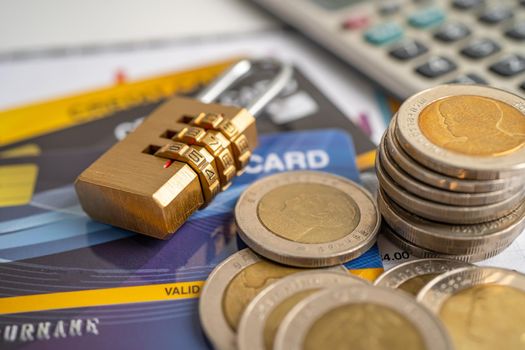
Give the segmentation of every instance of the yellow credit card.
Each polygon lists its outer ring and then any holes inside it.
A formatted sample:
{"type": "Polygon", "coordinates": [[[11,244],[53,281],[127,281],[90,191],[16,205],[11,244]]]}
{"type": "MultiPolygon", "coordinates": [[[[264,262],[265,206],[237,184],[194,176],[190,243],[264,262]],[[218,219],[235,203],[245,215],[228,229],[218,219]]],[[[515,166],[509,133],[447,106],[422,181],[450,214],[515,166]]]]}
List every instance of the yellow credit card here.
{"type": "Polygon", "coordinates": [[[137,303],[183,299],[190,299],[198,297],[205,281],[200,281],[180,282],[161,284],[155,284],[97,289],[39,294],[0,298],[0,315],[63,309],[137,303]]]}
{"type": "Polygon", "coordinates": [[[24,145],[14,147],[0,152],[0,159],[6,159],[13,158],[26,157],[37,156],[41,154],[41,148],[37,144],[33,143],[23,144],[24,145]]]}
{"type": "MultiPolygon", "coordinates": [[[[48,293],[36,294],[19,296],[0,298],[0,315],[75,308],[103,306],[134,303],[141,303],[148,302],[198,298],[205,281],[200,280],[194,281],[119,287],[48,293]]],[[[349,272],[371,282],[383,272],[383,268],[367,268],[363,269],[350,270],[349,272]]]]}
{"type": "Polygon", "coordinates": [[[0,207],[15,206],[28,204],[31,201],[38,174],[38,167],[34,164],[19,164],[15,165],[6,165],[0,166],[0,207]]]}
{"type": "Polygon", "coordinates": [[[142,104],[155,102],[175,94],[191,91],[200,85],[206,84],[226,68],[236,61],[232,59],[207,66],[181,72],[177,72],[155,77],[83,93],[71,96],[24,106],[8,110],[0,111],[0,146],[22,141],[26,139],[97,119],[107,116],[119,111],[142,104]]]}

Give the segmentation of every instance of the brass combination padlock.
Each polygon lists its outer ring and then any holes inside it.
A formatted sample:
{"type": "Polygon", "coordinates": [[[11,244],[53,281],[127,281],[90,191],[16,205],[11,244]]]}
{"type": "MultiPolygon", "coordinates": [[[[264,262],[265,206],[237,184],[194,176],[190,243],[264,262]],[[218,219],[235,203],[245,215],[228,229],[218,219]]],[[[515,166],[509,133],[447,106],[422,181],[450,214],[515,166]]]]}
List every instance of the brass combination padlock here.
{"type": "Polygon", "coordinates": [[[145,119],[143,123],[123,140],[115,145],[98,159],[77,178],[75,186],[82,207],[90,217],[99,221],[157,238],[165,239],[175,232],[193,212],[211,202],[216,194],[228,187],[233,177],[243,172],[257,143],[257,134],[254,116],[282,90],[292,75],[292,68],[288,65],[275,62],[243,60],[231,67],[194,99],[176,97],[163,104],[145,119]],[[245,108],[227,106],[211,103],[226,89],[257,66],[264,67],[265,63],[272,66],[279,65],[279,71],[266,90],[256,97],[251,105],[245,108]]]}

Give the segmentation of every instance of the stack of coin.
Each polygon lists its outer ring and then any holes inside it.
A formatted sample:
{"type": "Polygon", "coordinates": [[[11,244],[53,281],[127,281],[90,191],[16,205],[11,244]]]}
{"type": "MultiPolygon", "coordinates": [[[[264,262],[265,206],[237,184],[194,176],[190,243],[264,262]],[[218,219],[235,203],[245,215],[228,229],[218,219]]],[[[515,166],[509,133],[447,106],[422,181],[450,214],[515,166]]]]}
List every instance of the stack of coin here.
{"type": "Polygon", "coordinates": [[[479,261],[498,254],[512,243],[525,227],[525,99],[498,89],[482,86],[442,85],[416,94],[403,103],[380,143],[376,167],[380,188],[378,192],[378,205],[385,222],[383,230],[392,241],[416,256],[452,258],[467,261],[479,261]]]}

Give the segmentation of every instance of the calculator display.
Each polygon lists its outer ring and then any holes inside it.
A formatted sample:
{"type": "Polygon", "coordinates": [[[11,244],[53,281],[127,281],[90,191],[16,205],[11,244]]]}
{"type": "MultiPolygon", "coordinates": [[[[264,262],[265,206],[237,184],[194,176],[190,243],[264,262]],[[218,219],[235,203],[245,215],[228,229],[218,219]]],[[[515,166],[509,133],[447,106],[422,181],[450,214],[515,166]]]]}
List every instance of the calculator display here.
{"type": "Polygon", "coordinates": [[[363,2],[365,0],[312,0],[314,3],[328,10],[337,10],[342,8],[348,6],[363,2]]]}

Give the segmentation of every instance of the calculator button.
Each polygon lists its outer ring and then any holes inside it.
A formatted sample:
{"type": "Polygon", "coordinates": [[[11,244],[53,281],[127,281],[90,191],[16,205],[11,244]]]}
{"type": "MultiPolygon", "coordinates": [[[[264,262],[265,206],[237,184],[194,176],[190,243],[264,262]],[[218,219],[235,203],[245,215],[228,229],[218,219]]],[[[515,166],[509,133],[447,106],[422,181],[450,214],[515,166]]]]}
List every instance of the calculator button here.
{"type": "Polygon", "coordinates": [[[453,80],[448,83],[467,84],[487,84],[487,81],[476,74],[471,73],[469,74],[461,75],[457,77],[453,80]]]}
{"type": "Polygon", "coordinates": [[[497,24],[505,20],[509,19],[513,17],[513,13],[511,8],[504,6],[496,6],[494,7],[489,7],[483,11],[479,18],[483,22],[487,24],[497,24]]]}
{"type": "Polygon", "coordinates": [[[369,24],[369,19],[367,16],[361,15],[358,15],[347,18],[343,23],[343,28],[349,30],[353,30],[365,27],[369,24]]]}
{"type": "Polygon", "coordinates": [[[434,56],[429,59],[426,63],[416,68],[417,72],[422,75],[429,78],[435,78],[441,76],[454,70],[458,67],[456,65],[454,62],[447,58],[439,56],[434,56]]]}
{"type": "Polygon", "coordinates": [[[376,45],[382,45],[396,40],[402,37],[403,33],[402,28],[398,25],[394,23],[383,23],[367,30],[364,35],[365,39],[370,43],[376,45]]]}
{"type": "Polygon", "coordinates": [[[441,23],[445,18],[445,12],[438,8],[425,8],[427,9],[420,10],[410,15],[408,19],[409,24],[414,27],[419,28],[427,28],[441,23]]]}
{"type": "Polygon", "coordinates": [[[491,55],[499,51],[500,51],[500,46],[496,43],[489,39],[483,38],[481,39],[476,39],[469,43],[466,47],[461,50],[461,53],[466,56],[475,59],[480,59],[491,55]]]}
{"type": "Polygon", "coordinates": [[[521,21],[516,23],[509,29],[505,32],[506,36],[513,39],[521,41],[525,40],[525,21],[521,21]]]}
{"type": "Polygon", "coordinates": [[[401,60],[407,60],[418,56],[428,51],[428,48],[421,43],[417,41],[413,40],[407,40],[403,42],[398,46],[397,46],[388,53],[395,58],[401,60]]]}
{"type": "Polygon", "coordinates": [[[484,1],[482,0],[454,0],[452,3],[455,8],[463,10],[466,10],[474,8],[484,3],[484,1]]]}
{"type": "Polygon", "coordinates": [[[441,41],[446,42],[453,42],[464,38],[468,36],[471,32],[469,28],[465,25],[461,23],[454,23],[450,22],[452,23],[447,23],[440,27],[440,29],[434,34],[435,38],[441,41]]]}
{"type": "Polygon", "coordinates": [[[497,62],[490,66],[490,70],[500,75],[508,77],[513,76],[520,73],[525,71],[525,57],[517,54],[512,54],[497,62]]]}

